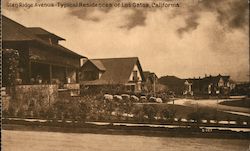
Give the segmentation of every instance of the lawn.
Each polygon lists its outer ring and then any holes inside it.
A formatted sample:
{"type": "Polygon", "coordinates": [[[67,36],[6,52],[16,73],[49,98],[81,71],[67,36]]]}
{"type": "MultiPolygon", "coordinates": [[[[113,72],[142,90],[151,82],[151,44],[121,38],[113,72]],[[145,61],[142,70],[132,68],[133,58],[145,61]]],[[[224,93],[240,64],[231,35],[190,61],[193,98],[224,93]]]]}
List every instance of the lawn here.
{"type": "Polygon", "coordinates": [[[250,98],[245,98],[243,99],[238,100],[226,101],[221,102],[218,104],[230,106],[239,107],[249,108],[250,110],[250,98]]]}
{"type": "MultiPolygon", "coordinates": [[[[229,121],[227,120],[234,121],[242,120],[245,121],[249,121],[249,117],[248,116],[238,115],[230,113],[224,112],[215,108],[204,106],[192,106],[194,107],[188,106],[174,104],[170,104],[162,103],[160,104],[153,104],[157,107],[157,111],[160,112],[162,111],[160,110],[166,109],[170,110],[175,111],[175,118],[180,119],[178,118],[188,119],[188,115],[194,112],[197,112],[203,115],[204,120],[208,119],[213,120],[217,119],[219,121],[229,121]]],[[[144,104],[137,104],[138,106],[142,106],[144,104]]]]}

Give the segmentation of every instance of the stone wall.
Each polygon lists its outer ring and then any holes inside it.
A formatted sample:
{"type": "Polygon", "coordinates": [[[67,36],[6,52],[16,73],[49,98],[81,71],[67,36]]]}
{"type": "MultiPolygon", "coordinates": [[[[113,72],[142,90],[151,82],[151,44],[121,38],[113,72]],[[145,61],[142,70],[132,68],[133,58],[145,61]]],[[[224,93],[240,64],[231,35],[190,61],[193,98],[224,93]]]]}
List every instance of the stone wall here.
{"type": "Polygon", "coordinates": [[[15,112],[30,112],[30,111],[38,113],[42,111],[44,111],[46,112],[52,104],[56,102],[58,99],[58,86],[56,85],[19,85],[14,88],[16,89],[12,89],[10,94],[11,98],[10,103],[9,103],[12,108],[14,108],[15,112]]]}

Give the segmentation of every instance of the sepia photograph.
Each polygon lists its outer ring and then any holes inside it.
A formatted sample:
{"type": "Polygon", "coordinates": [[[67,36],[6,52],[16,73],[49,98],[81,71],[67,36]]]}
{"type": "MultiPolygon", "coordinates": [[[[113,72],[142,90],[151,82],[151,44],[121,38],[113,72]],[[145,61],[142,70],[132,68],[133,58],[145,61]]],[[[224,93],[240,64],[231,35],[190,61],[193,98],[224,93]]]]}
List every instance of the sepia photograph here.
{"type": "Polygon", "coordinates": [[[250,151],[250,60],[249,37],[249,0],[3,0],[1,4],[1,119],[1,147],[3,151],[178,151],[250,151]]]}

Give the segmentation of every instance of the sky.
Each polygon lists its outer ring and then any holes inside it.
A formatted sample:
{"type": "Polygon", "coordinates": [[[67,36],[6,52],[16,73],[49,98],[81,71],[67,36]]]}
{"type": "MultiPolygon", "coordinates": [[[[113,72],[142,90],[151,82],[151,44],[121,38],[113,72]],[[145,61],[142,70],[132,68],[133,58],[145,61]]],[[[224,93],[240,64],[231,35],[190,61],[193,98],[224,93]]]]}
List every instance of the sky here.
{"type": "MultiPolygon", "coordinates": [[[[155,72],[158,77],[168,75],[174,75],[181,78],[203,77],[206,75],[230,75],[233,80],[238,81],[247,81],[249,76],[249,13],[248,0],[160,0],[156,2],[179,3],[179,7],[149,8],[110,8],[90,7],[86,8],[82,7],[67,8],[53,7],[46,7],[18,8],[8,7],[7,4],[19,2],[21,0],[4,0],[2,8],[3,14],[12,19],[28,27],[41,27],[67,40],[59,43],[64,46],[80,54],[89,58],[138,57],[142,66],[143,70],[148,71],[155,72]]],[[[46,3],[59,1],[66,3],[72,2],[72,0],[26,0],[27,3],[46,3]]],[[[74,2],[97,2],[97,0],[74,0],[74,2]]],[[[104,3],[109,3],[111,0],[98,0],[104,3]]],[[[116,2],[125,2],[120,0],[112,0],[116,2]]],[[[137,2],[144,2],[146,1],[133,0],[137,2]]]]}

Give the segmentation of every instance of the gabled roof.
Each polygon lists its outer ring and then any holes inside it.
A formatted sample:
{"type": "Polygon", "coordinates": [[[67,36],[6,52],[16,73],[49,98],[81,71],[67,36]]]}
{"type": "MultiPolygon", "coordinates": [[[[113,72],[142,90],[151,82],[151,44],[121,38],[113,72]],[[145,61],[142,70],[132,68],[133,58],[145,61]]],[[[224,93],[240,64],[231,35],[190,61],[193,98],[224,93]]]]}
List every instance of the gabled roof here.
{"type": "Polygon", "coordinates": [[[37,35],[45,35],[53,37],[59,40],[66,40],[64,38],[60,37],[59,36],[52,33],[42,28],[38,27],[28,27],[28,30],[34,34],[37,35]]]}
{"type": "Polygon", "coordinates": [[[202,78],[197,78],[189,79],[185,79],[189,82],[191,82],[194,84],[192,85],[201,84],[207,84],[205,85],[212,84],[217,84],[221,78],[222,78],[224,82],[228,82],[230,77],[231,76],[223,76],[219,74],[218,76],[210,76],[212,75],[202,78]]]}
{"type": "Polygon", "coordinates": [[[35,40],[37,37],[31,33],[30,32],[26,27],[6,17],[2,15],[2,40],[5,41],[28,41],[35,40]]]}
{"type": "Polygon", "coordinates": [[[137,65],[140,71],[143,81],[144,81],[144,78],[141,66],[138,58],[136,57],[131,57],[127,58],[113,58],[97,59],[93,59],[87,60],[93,63],[100,71],[104,71],[100,79],[86,82],[87,81],[82,82],[82,83],[91,85],[106,84],[124,84],[129,82],[129,78],[133,69],[135,65],[137,65]]]}
{"type": "Polygon", "coordinates": [[[147,78],[155,76],[155,78],[159,78],[158,77],[154,72],[147,71],[143,71],[144,78],[147,79],[147,78]]]}
{"type": "Polygon", "coordinates": [[[92,59],[94,60],[90,60],[97,68],[98,69],[101,71],[105,71],[106,69],[101,60],[96,60],[92,59]]]}
{"type": "MultiPolygon", "coordinates": [[[[14,42],[33,41],[45,46],[52,48],[55,50],[59,51],[76,56],[81,57],[85,57],[83,56],[78,54],[58,44],[51,44],[41,39],[32,32],[31,31],[30,29],[18,23],[3,15],[2,16],[2,41],[5,42],[14,42]]],[[[45,29],[44,31],[46,31],[45,29]]]]}

